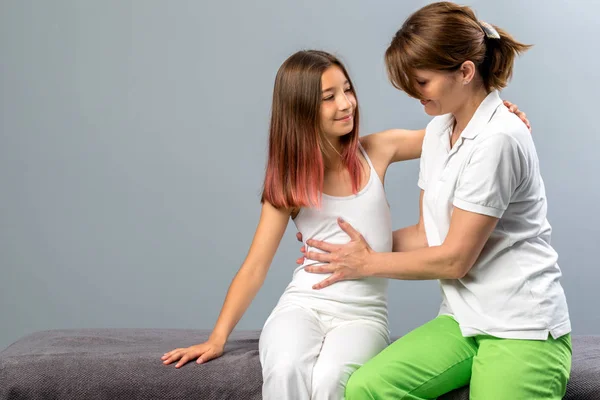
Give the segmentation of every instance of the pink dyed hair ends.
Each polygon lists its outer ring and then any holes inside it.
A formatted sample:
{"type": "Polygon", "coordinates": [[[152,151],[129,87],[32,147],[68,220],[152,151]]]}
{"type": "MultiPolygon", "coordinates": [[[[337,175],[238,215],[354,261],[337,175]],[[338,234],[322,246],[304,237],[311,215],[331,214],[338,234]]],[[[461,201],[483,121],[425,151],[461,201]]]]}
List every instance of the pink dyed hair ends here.
{"type": "MultiPolygon", "coordinates": [[[[343,71],[354,90],[352,83],[344,66],[337,58],[326,52],[314,50],[296,52],[282,64],[275,79],[269,137],[268,159],[261,202],[267,201],[277,208],[320,207],[324,176],[323,141],[320,132],[321,75],[330,67],[335,65],[343,71]]],[[[361,164],[357,154],[359,134],[358,135],[359,115],[358,108],[355,110],[353,130],[341,138],[343,163],[350,173],[353,193],[357,193],[360,185],[361,171],[361,164]]]]}

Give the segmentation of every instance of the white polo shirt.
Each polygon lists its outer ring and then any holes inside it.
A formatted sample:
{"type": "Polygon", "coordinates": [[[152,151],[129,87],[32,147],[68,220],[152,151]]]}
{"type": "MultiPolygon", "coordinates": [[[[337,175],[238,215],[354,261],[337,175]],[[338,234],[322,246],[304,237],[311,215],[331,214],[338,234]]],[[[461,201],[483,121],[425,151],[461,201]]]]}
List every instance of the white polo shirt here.
{"type": "Polygon", "coordinates": [[[498,93],[494,91],[486,97],[454,146],[450,149],[450,140],[454,119],[451,114],[436,117],[427,125],[420,164],[419,187],[424,190],[423,216],[426,235],[430,246],[441,245],[448,233],[453,207],[499,218],[497,225],[483,249],[476,263],[463,279],[440,280],[443,300],[439,314],[451,315],[457,320],[464,336],[484,334],[502,338],[545,340],[550,333],[555,339],[570,332],[571,328],[565,295],[559,281],[561,274],[557,261],[558,256],[550,244],[551,228],[546,218],[547,204],[544,185],[540,174],[539,163],[531,135],[524,124],[503,105],[498,93]]]}

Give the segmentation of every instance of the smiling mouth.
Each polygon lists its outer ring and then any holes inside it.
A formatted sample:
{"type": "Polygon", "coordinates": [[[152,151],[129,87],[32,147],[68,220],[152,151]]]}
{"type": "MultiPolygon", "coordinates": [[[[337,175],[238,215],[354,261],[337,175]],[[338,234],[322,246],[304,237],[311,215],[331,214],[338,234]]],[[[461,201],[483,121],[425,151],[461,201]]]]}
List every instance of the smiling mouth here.
{"type": "Polygon", "coordinates": [[[341,118],[337,119],[334,120],[339,121],[343,122],[351,120],[353,116],[351,115],[353,114],[349,114],[341,118]]]}
{"type": "Polygon", "coordinates": [[[425,105],[431,101],[429,100],[422,100],[420,101],[422,105],[425,105]]]}

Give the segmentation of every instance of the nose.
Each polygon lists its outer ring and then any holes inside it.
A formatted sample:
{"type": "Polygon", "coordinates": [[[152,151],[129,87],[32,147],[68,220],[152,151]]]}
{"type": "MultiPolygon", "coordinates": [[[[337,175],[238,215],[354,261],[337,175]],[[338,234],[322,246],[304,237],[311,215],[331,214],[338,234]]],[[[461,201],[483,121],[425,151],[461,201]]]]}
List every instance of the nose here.
{"type": "Polygon", "coordinates": [[[350,100],[348,95],[344,92],[343,92],[338,96],[337,97],[336,102],[339,110],[342,111],[350,109],[352,107],[352,103],[350,100]]]}

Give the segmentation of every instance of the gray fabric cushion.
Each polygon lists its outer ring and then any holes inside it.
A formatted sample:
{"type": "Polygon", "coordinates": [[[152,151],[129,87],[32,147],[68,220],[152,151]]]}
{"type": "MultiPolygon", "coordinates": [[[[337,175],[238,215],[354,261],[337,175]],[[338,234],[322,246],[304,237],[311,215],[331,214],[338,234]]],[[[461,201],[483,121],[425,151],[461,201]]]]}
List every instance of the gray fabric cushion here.
{"type": "Polygon", "coordinates": [[[258,332],[242,332],[233,334],[224,356],[203,365],[190,363],[180,369],[163,365],[160,357],[166,352],[175,348],[200,343],[208,338],[208,331],[137,329],[101,329],[97,330],[64,330],[40,332],[22,338],[0,353],[0,399],[62,399],[109,399],[113,400],[152,399],[224,399],[247,400],[260,399],[262,378],[257,345],[258,332]]]}
{"type": "MultiPolygon", "coordinates": [[[[65,330],[38,332],[20,339],[0,353],[0,399],[167,399],[261,399],[261,371],[258,355],[258,331],[237,332],[233,334],[223,356],[204,365],[191,363],[178,370],[171,366],[163,366],[160,359],[163,353],[174,348],[199,343],[208,337],[208,331],[187,330],[122,329],[100,329],[96,330],[65,330]]],[[[600,400],[600,336],[573,336],[573,362],[571,378],[565,399],[600,400]]],[[[440,400],[468,400],[468,388],[462,388],[441,397],[440,400]]]]}

